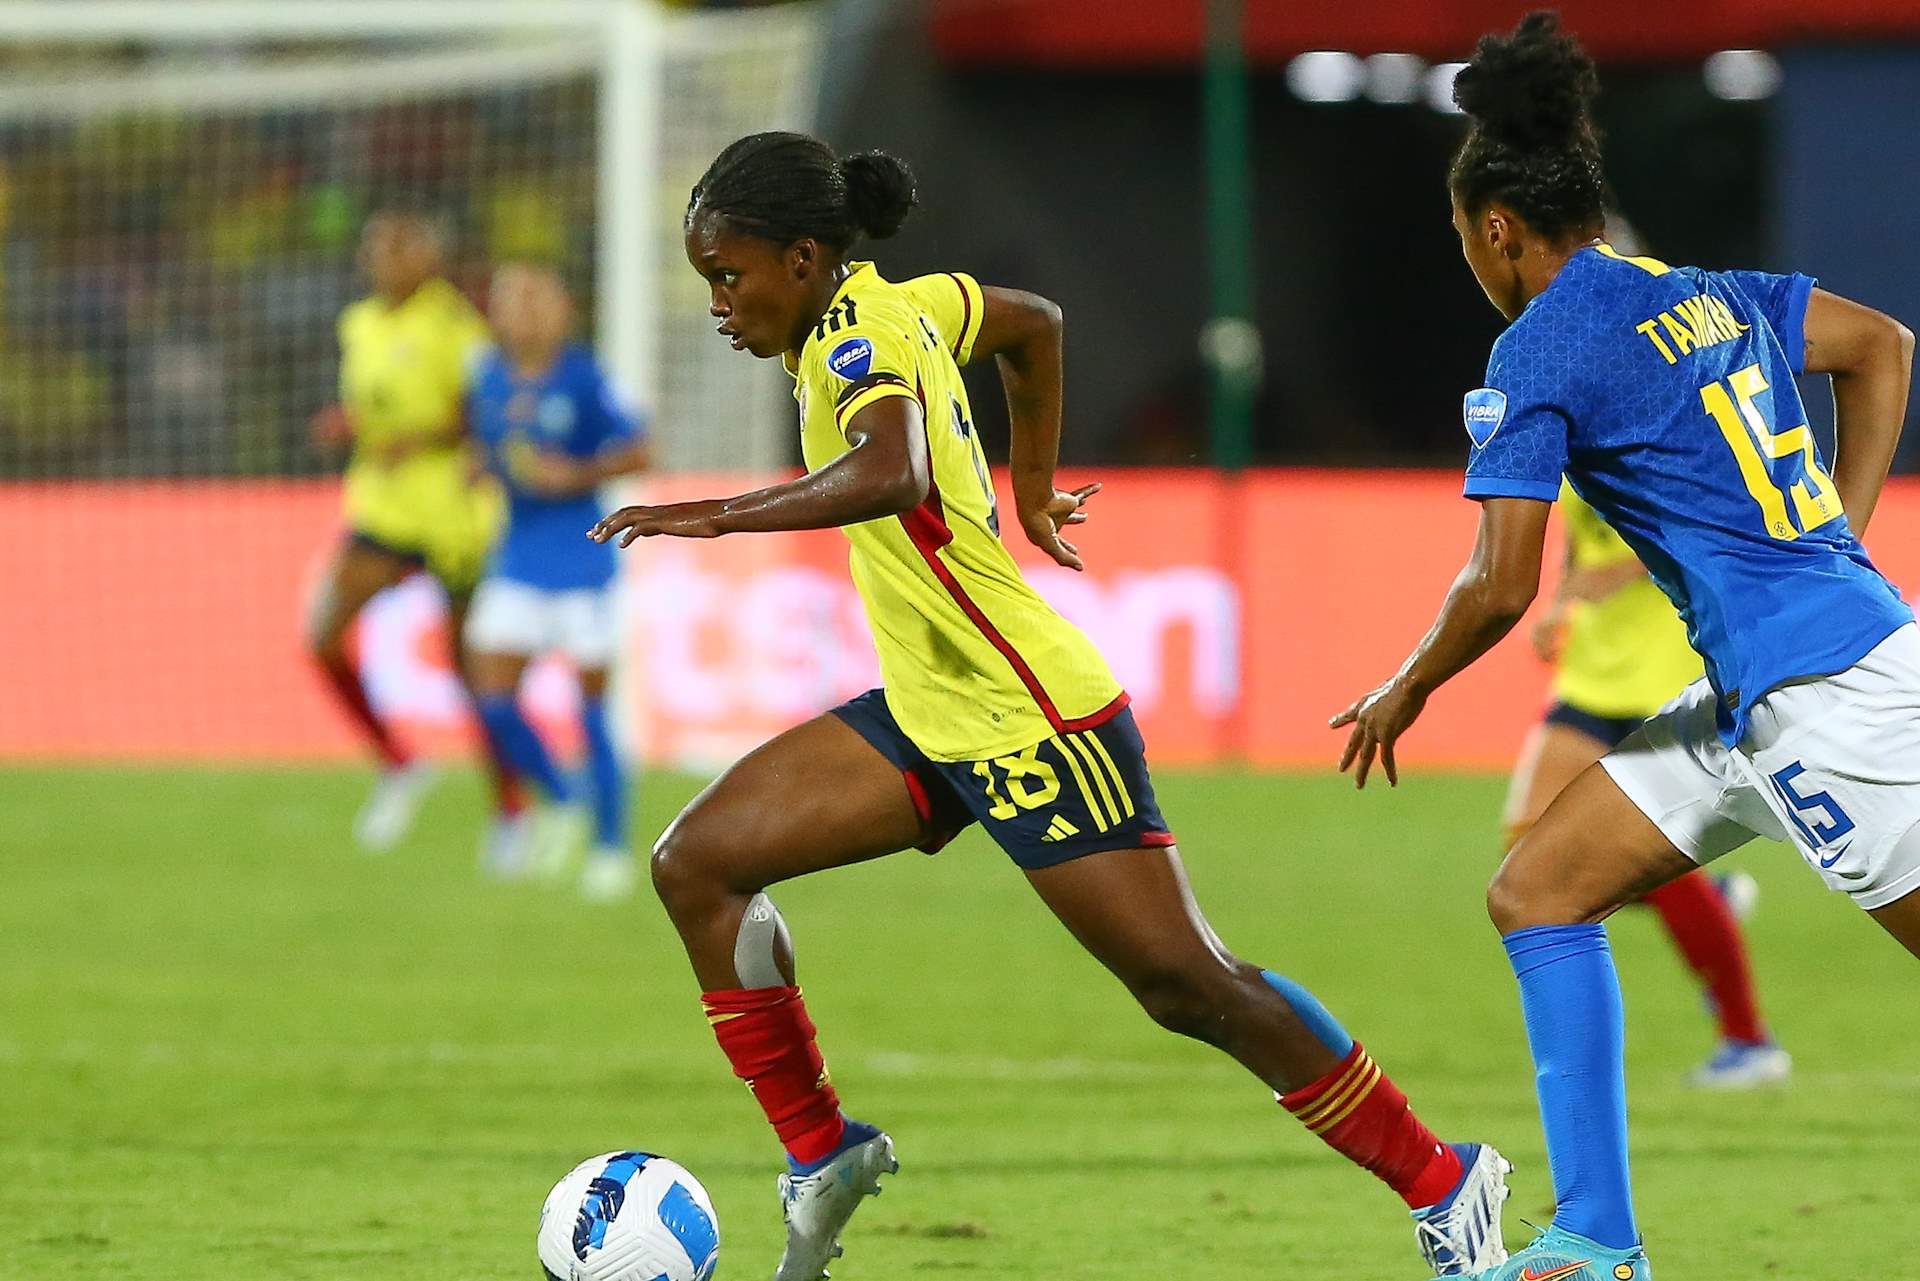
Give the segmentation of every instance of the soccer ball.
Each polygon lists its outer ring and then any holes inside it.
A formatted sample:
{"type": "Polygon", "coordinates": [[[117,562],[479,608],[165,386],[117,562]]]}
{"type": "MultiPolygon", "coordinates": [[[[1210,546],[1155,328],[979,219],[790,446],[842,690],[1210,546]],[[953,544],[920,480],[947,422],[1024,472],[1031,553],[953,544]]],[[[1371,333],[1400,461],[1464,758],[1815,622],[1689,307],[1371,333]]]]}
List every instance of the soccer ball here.
{"type": "Polygon", "coordinates": [[[707,1191],[683,1166],[649,1153],[625,1151],[599,1155],[578,1165],[553,1188],[543,1205],[537,1239],[538,1254],[547,1281],[709,1281],[717,1264],[719,1243],[717,1220],[707,1191]]]}

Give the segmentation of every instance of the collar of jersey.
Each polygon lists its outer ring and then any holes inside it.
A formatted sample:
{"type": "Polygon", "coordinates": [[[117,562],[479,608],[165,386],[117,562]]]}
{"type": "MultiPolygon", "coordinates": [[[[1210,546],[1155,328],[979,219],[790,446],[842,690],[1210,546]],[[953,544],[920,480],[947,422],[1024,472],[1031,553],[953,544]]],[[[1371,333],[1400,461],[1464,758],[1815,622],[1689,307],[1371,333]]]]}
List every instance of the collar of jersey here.
{"type": "MultiPolygon", "coordinates": [[[[829,301],[829,310],[849,293],[865,272],[877,272],[871,260],[856,260],[848,264],[849,270],[848,274],[829,301]]],[[[804,352],[805,346],[804,342],[800,353],[788,352],[783,354],[782,361],[783,367],[790,376],[798,379],[800,354],[804,352]]],[[[806,342],[813,342],[810,335],[806,342]]]]}

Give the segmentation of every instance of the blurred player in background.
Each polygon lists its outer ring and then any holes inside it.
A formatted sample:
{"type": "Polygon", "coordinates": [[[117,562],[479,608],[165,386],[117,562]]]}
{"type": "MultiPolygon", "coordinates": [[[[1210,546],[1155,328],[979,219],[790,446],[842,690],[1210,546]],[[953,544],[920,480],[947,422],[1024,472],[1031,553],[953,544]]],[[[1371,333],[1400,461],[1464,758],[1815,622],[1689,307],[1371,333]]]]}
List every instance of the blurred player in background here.
{"type": "MultiPolygon", "coordinates": [[[[1505,847],[1510,850],[1534,825],[1553,798],[1704,672],[1701,661],[1688,642],[1684,624],[1626,543],[1568,486],[1563,485],[1559,501],[1567,537],[1566,560],[1554,601],[1534,628],[1533,643],[1543,661],[1557,662],[1551,707],[1524,745],[1510,787],[1504,819],[1505,847]]],[[[1691,1077],[1700,1086],[1738,1088],[1783,1080],[1791,1073],[1791,1057],[1772,1042],[1761,1016],[1740,924],[1718,882],[1697,871],[1650,892],[1642,900],[1657,911],[1684,959],[1702,983],[1719,1028],[1720,1043],[1713,1057],[1691,1077]]]]}
{"type": "MultiPolygon", "coordinates": [[[[464,634],[467,609],[500,521],[500,498],[491,484],[476,486],[466,443],[464,395],[470,368],[489,338],[485,320],[442,272],[443,238],[430,219],[415,213],[384,212],[372,217],[364,228],[359,258],[375,292],[347,307],[339,319],[340,401],[315,416],[315,438],[324,445],[353,447],[343,483],[347,537],[337,550],[309,614],[309,643],[339,703],[362,728],[381,760],[381,777],[356,822],[356,836],[368,850],[389,849],[407,833],[433,771],[405,747],[369,700],[348,640],[352,625],[372,596],[423,569],[437,579],[447,594],[454,668],[465,679],[464,634]]],[[[518,782],[495,761],[488,746],[498,812],[492,842],[515,841],[524,824],[518,782]]]]}
{"type": "Polygon", "coordinates": [[[1394,746],[1436,689],[1483,654],[1519,621],[1538,588],[1548,517],[1564,477],[1626,541],[1685,619],[1707,674],[1561,791],[1495,874],[1487,902],[1520,988],[1557,1205],[1551,1227],[1482,1281],[1651,1281],[1629,1180],[1622,998],[1603,920],[1615,910],[1760,836],[1789,842],[1829,887],[1847,894],[1906,949],[1920,957],[1920,634],[1911,611],[1861,546],[1904,423],[1914,335],[1890,317],[1815,287],[1809,276],[1680,267],[1620,253],[1603,240],[1606,182],[1590,106],[1600,87],[1593,62],[1550,12],[1537,12],[1508,36],[1485,36],[1455,81],[1453,95],[1473,124],[1448,173],[1454,225],[1468,268],[1508,325],[1491,352],[1486,385],[1467,394],[1462,412],[1472,445],[1464,493],[1481,503],[1478,543],[1431,629],[1394,676],[1332,720],[1353,726],[1340,762],[1363,784],[1376,755],[1394,782],[1394,746]],[[1837,442],[1831,475],[1811,433],[1795,376],[1832,374],[1837,442]]]}
{"type": "MultiPolygon", "coordinates": [[[[1128,698],[1093,645],[1029,587],[999,537],[999,510],[959,366],[997,357],[1010,408],[1015,516],[1026,538],[1061,565],[1081,569],[1077,550],[1060,536],[1098,487],[1055,488],[1063,377],[1059,309],[1045,300],[948,272],[894,284],[847,252],[861,236],[890,237],[916,202],[911,172],[880,152],[839,159],[823,142],[795,134],[759,134],[729,145],[695,187],[684,225],[688,259],[709,285],[718,331],[735,349],[781,360],[796,379],[806,476],[731,499],[623,509],[597,527],[599,538],[843,528],[886,684],[770,741],[733,766],[682,813],[654,849],[654,883],[687,948],[717,1039],[786,1147],[790,1169],[779,1179],[788,1239],[776,1281],[819,1281],[856,1206],[896,1164],[887,1134],[843,1116],[795,978],[791,939],[765,888],[784,880],[917,847],[930,852],[978,821],[1020,867],[1047,906],[1164,1027],[1220,1048],[1256,1075],[1313,1134],[1393,1188],[1413,1211],[1420,1250],[1441,1276],[1504,1257],[1499,1228],[1506,1164],[1488,1145],[1440,1143],[1377,1064],[1303,986],[1232,956],[1198,909],[1154,791],[1128,698]]],[[[885,915],[875,913],[851,945],[886,965],[885,915]]]]}
{"type": "MultiPolygon", "coordinates": [[[[618,638],[615,550],[581,536],[605,515],[596,493],[602,482],[644,470],[649,455],[640,426],[614,393],[589,347],[571,339],[572,304],[557,272],[539,266],[505,265],[495,273],[488,312],[499,344],[480,359],[469,395],[469,416],[476,440],[509,496],[508,522],[466,619],[470,677],[482,717],[497,748],[516,771],[539,785],[553,806],[541,823],[533,859],[544,869],[568,864],[583,834],[585,802],[591,801],[594,849],[582,875],[582,893],[601,900],[623,897],[632,891],[636,871],[627,838],[628,782],[607,713],[606,692],[618,638]],[[566,655],[578,677],[587,768],[585,785],[561,770],[516,701],[521,678],[530,660],[551,651],[566,655]]],[[[521,870],[517,850],[497,850],[494,872],[510,876],[521,870]]]]}

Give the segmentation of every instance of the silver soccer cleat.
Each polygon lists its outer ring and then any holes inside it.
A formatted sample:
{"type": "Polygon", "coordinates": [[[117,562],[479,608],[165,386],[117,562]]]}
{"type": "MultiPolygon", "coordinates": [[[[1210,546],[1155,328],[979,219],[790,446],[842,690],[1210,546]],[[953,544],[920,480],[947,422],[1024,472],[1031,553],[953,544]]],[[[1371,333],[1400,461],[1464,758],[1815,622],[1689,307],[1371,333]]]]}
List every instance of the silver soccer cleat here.
{"type": "Polygon", "coordinates": [[[774,1275],[774,1281],[824,1281],[828,1263],[842,1254],[839,1237],[863,1198],[880,1193],[879,1177],[897,1172],[899,1166],[890,1136],[876,1131],[873,1137],[846,1150],[818,1170],[806,1175],[781,1174],[778,1183],[787,1234],[786,1250],[774,1275]]]}

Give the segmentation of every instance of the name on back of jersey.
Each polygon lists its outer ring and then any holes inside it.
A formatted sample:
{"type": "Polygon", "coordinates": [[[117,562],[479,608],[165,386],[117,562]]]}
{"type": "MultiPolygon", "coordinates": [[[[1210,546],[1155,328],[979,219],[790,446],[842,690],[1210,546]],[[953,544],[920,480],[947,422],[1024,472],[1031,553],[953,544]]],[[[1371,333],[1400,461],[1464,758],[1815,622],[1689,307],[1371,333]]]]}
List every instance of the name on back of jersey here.
{"type": "Polygon", "coordinates": [[[1680,357],[1699,349],[1733,341],[1749,331],[1750,326],[1739,321],[1724,301],[1709,294],[1703,293],[1687,299],[1636,326],[1635,332],[1645,337],[1669,365],[1677,364],[1680,357]]]}

